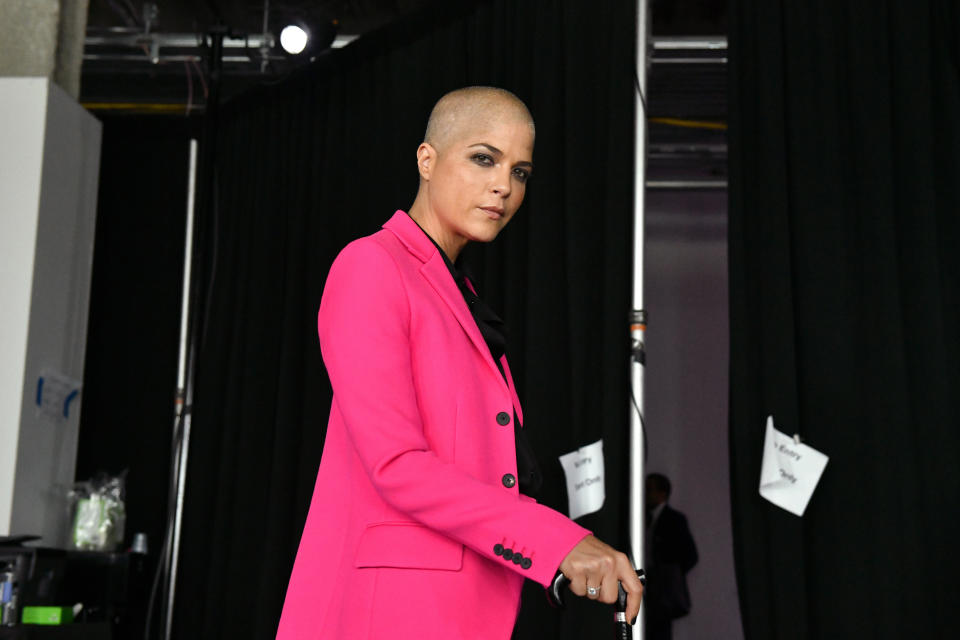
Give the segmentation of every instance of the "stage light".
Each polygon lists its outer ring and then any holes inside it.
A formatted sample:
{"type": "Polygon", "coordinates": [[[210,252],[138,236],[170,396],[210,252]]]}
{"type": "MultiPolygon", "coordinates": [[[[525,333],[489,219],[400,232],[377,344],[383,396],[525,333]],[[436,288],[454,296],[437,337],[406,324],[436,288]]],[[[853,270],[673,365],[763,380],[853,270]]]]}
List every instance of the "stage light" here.
{"type": "Polygon", "coordinates": [[[305,29],[295,24],[291,24],[283,28],[280,35],[280,40],[282,48],[288,53],[293,55],[300,54],[307,46],[309,40],[309,36],[305,29]]]}

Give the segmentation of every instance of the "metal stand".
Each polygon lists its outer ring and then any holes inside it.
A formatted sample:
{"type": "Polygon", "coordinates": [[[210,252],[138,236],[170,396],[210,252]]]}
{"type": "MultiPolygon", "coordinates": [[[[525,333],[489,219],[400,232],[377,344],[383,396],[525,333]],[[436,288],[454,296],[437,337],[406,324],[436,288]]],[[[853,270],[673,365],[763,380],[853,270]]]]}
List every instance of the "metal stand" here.
{"type": "Polygon", "coordinates": [[[189,340],[190,316],[191,307],[189,294],[192,276],[193,240],[197,162],[197,140],[191,140],[189,150],[188,200],[185,242],[183,284],[175,413],[172,443],[171,501],[173,505],[172,514],[168,514],[168,526],[162,560],[165,564],[164,585],[164,600],[163,637],[168,640],[171,634],[175,587],[177,575],[180,535],[191,424],[192,384],[188,394],[187,379],[187,370],[190,359],[189,340]]]}
{"type": "MultiPolygon", "coordinates": [[[[630,486],[629,505],[631,558],[638,569],[644,566],[645,477],[644,468],[645,449],[643,417],[644,400],[643,385],[645,360],[644,339],[646,316],[643,305],[644,226],[646,175],[646,99],[649,22],[649,0],[638,0],[637,9],[635,68],[636,77],[634,159],[635,164],[634,183],[634,234],[633,255],[634,259],[632,309],[630,316],[630,329],[632,345],[630,360],[631,404],[629,408],[630,420],[630,486]]],[[[642,607],[637,624],[632,627],[632,639],[639,640],[645,636],[645,620],[642,607]]]]}
{"type": "Polygon", "coordinates": [[[170,640],[172,631],[189,451],[197,355],[202,345],[206,266],[203,253],[206,242],[205,232],[215,233],[214,229],[208,229],[207,218],[215,209],[215,189],[214,170],[224,39],[230,34],[225,26],[219,24],[209,32],[208,57],[209,88],[198,167],[196,141],[190,141],[190,185],[185,246],[180,342],[174,428],[172,442],[171,505],[164,545],[164,572],[162,638],[170,640]],[[198,214],[194,216],[195,194],[198,214]]]}

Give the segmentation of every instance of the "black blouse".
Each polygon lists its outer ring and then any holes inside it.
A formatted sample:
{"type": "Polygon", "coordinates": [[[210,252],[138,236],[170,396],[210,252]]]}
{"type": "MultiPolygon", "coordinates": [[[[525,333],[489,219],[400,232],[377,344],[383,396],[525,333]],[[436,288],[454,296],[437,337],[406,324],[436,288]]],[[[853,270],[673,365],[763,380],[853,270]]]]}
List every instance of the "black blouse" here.
{"type": "MultiPolygon", "coordinates": [[[[499,358],[505,354],[507,328],[504,323],[489,306],[473,292],[467,284],[469,270],[463,262],[461,254],[455,265],[428,233],[423,232],[437,248],[454,280],[462,294],[497,366],[506,381],[506,376],[499,358]]],[[[542,486],[542,476],[536,458],[524,432],[524,428],[520,428],[514,411],[514,430],[517,460],[518,486],[521,493],[534,498],[542,486]]]]}

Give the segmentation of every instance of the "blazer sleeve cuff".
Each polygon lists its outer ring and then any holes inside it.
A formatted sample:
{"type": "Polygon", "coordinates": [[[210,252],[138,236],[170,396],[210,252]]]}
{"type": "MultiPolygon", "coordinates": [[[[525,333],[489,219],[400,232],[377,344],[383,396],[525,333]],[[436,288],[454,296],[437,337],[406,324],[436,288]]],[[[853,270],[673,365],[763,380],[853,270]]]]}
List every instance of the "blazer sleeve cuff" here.
{"type": "Polygon", "coordinates": [[[550,586],[562,562],[576,545],[587,536],[593,534],[590,530],[583,528],[572,521],[568,520],[569,526],[560,531],[549,534],[555,537],[555,543],[550,545],[546,554],[538,554],[537,567],[530,566],[531,573],[528,577],[546,587],[550,586]]]}
{"type": "Polygon", "coordinates": [[[560,513],[548,507],[530,502],[522,506],[523,517],[518,513],[517,523],[525,520],[524,515],[536,522],[535,527],[518,527],[513,529],[512,533],[498,539],[492,548],[479,550],[498,564],[502,564],[523,576],[539,583],[546,587],[550,585],[560,565],[572,549],[585,537],[592,532],[579,525],[560,513]]]}

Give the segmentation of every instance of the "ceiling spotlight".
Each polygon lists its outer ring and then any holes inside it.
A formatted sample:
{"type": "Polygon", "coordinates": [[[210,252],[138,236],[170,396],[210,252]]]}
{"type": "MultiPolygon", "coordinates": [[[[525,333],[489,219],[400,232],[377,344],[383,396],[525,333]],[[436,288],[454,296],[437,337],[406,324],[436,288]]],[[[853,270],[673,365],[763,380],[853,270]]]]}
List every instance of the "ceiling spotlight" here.
{"type": "Polygon", "coordinates": [[[283,49],[288,53],[292,55],[300,54],[306,48],[309,38],[307,31],[299,25],[292,24],[283,28],[280,35],[280,42],[283,49]]]}

